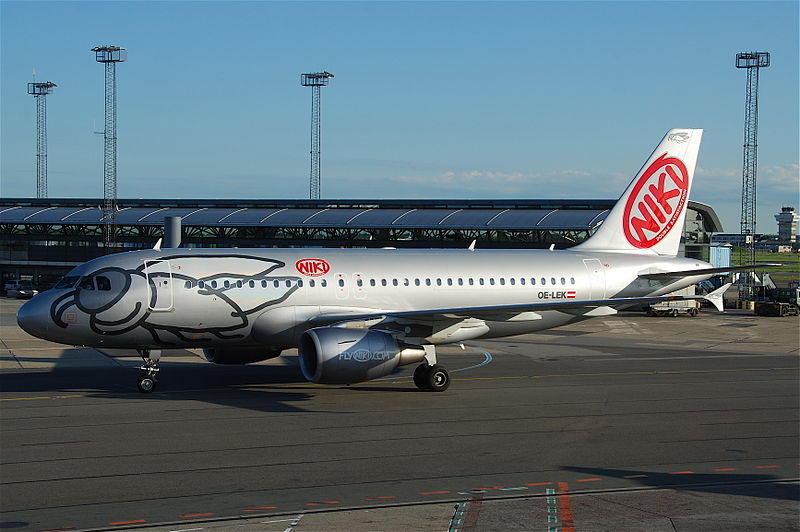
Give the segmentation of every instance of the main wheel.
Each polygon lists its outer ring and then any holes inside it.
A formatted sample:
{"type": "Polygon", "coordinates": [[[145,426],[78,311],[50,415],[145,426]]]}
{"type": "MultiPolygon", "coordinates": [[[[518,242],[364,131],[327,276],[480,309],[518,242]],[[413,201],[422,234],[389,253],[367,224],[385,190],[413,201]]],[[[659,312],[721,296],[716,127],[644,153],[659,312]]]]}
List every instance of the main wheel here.
{"type": "Polygon", "coordinates": [[[155,378],[147,374],[142,374],[139,378],[137,382],[137,386],[140,392],[147,393],[152,392],[156,385],[156,381],[155,378]]]}
{"type": "Polygon", "coordinates": [[[450,380],[448,372],[444,367],[437,364],[429,367],[427,369],[425,377],[426,391],[442,392],[444,391],[450,386],[450,380]]]}
{"type": "Polygon", "coordinates": [[[413,376],[413,380],[418,389],[425,391],[429,391],[426,384],[426,374],[429,367],[427,364],[420,364],[415,370],[413,376]]]}

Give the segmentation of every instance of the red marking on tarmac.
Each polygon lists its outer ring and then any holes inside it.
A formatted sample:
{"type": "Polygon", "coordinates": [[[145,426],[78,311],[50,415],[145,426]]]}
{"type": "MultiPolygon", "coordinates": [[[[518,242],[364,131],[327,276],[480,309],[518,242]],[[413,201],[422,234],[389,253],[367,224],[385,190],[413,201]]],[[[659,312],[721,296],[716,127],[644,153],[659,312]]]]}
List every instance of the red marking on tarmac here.
{"type": "Polygon", "coordinates": [[[262,507],[257,507],[248,509],[244,509],[243,511],[248,512],[252,512],[265,510],[269,510],[278,509],[278,507],[274,506],[266,506],[262,507]]]}
{"type": "Polygon", "coordinates": [[[694,472],[692,471],[680,471],[676,472],[671,472],[668,474],[675,475],[679,475],[694,474],[694,472]]]}
{"type": "Polygon", "coordinates": [[[116,522],[110,522],[109,525],[114,526],[128,525],[131,524],[145,523],[148,521],[141,519],[137,520],[133,520],[116,522]]]}
{"type": "Polygon", "coordinates": [[[376,496],[378,497],[373,497],[367,498],[364,500],[380,500],[393,499],[398,498],[395,496],[376,496]]]}
{"type": "Polygon", "coordinates": [[[623,478],[628,479],[643,478],[647,478],[648,476],[649,475],[641,474],[638,474],[634,475],[628,475],[623,477],[623,478]]]}
{"type": "Polygon", "coordinates": [[[196,513],[194,514],[186,514],[179,516],[182,518],[186,518],[205,517],[213,516],[216,514],[212,513],[196,513]]]}
{"type": "Polygon", "coordinates": [[[451,492],[446,490],[440,490],[442,491],[437,491],[421,492],[418,494],[423,495],[433,495],[448,494],[451,492]]]}
{"type": "Polygon", "coordinates": [[[568,496],[569,487],[567,482],[558,482],[559,504],[559,519],[562,532],[574,532],[574,523],[570,497],[568,496]]]}
{"type": "Polygon", "coordinates": [[[505,487],[503,486],[492,486],[490,487],[478,488],[474,488],[473,491],[482,491],[497,490],[502,489],[505,487]]]}
{"type": "Polygon", "coordinates": [[[737,469],[735,468],[716,468],[712,470],[718,472],[730,471],[734,471],[737,469]]]}
{"type": "Polygon", "coordinates": [[[584,479],[576,479],[576,482],[587,482],[600,481],[603,479],[601,478],[586,478],[584,479]]]}
{"type": "Polygon", "coordinates": [[[540,482],[536,483],[530,483],[524,484],[527,486],[540,486],[551,485],[554,483],[550,482],[540,482]]]}
{"type": "Polygon", "coordinates": [[[36,531],[39,532],[59,532],[69,530],[75,530],[75,527],[63,527],[61,528],[51,529],[36,531]]]}
{"type": "Polygon", "coordinates": [[[761,466],[756,466],[757,469],[767,469],[778,468],[781,466],[777,465],[763,465],[761,466]]]}

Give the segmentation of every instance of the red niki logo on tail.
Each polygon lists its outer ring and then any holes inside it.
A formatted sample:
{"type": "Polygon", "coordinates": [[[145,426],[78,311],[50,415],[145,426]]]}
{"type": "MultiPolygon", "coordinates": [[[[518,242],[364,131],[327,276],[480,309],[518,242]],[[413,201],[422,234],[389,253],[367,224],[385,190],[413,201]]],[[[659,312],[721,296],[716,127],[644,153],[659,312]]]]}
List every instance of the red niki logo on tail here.
{"type": "Polygon", "coordinates": [[[636,183],[625,205],[623,216],[623,231],[629,243],[638,248],[650,248],[662,240],[674,226],[682,211],[688,196],[689,179],[686,167],[680,159],[668,156],[664,153],[649,166],[636,183]]]}

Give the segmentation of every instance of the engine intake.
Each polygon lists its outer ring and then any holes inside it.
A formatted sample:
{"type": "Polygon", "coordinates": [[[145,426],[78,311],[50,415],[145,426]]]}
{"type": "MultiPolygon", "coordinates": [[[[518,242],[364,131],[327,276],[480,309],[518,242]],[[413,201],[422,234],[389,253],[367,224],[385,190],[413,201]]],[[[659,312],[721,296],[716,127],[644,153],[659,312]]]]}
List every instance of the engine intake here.
{"type": "Polygon", "coordinates": [[[426,353],[420,348],[401,346],[390,334],[380,331],[331,327],[324,327],[306,330],[301,337],[299,345],[300,365],[305,378],[315,383],[334,384],[350,384],[378,378],[389,374],[399,366],[422,361],[426,353]]]}
{"type": "Polygon", "coordinates": [[[251,346],[247,347],[235,346],[220,346],[216,347],[203,349],[204,357],[210,362],[217,364],[246,364],[253,363],[274,358],[280,355],[281,350],[268,347],[269,346],[251,346]]]}

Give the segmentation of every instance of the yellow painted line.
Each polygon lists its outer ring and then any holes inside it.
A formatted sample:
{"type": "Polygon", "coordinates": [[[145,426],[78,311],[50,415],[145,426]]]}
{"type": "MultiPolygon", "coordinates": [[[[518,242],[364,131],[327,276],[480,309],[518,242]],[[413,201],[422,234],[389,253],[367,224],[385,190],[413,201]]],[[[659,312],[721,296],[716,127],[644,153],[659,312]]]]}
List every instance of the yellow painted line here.
{"type": "Polygon", "coordinates": [[[763,371],[793,371],[800,370],[800,367],[779,367],[777,368],[749,368],[729,369],[725,368],[719,369],[697,370],[674,370],[652,371],[614,372],[590,373],[552,374],[521,376],[486,377],[460,378],[452,379],[455,381],[468,381],[491,380],[514,379],[540,379],[553,378],[576,377],[629,376],[655,375],[672,374],[699,374],[731,372],[736,373],[742,372],[763,371]]]}
{"type": "Polygon", "coordinates": [[[85,395],[60,395],[56,396],[44,396],[30,397],[8,398],[4,398],[0,399],[0,401],[6,402],[9,401],[18,401],[41,400],[66,399],[71,398],[76,398],[85,397],[85,395]]]}

